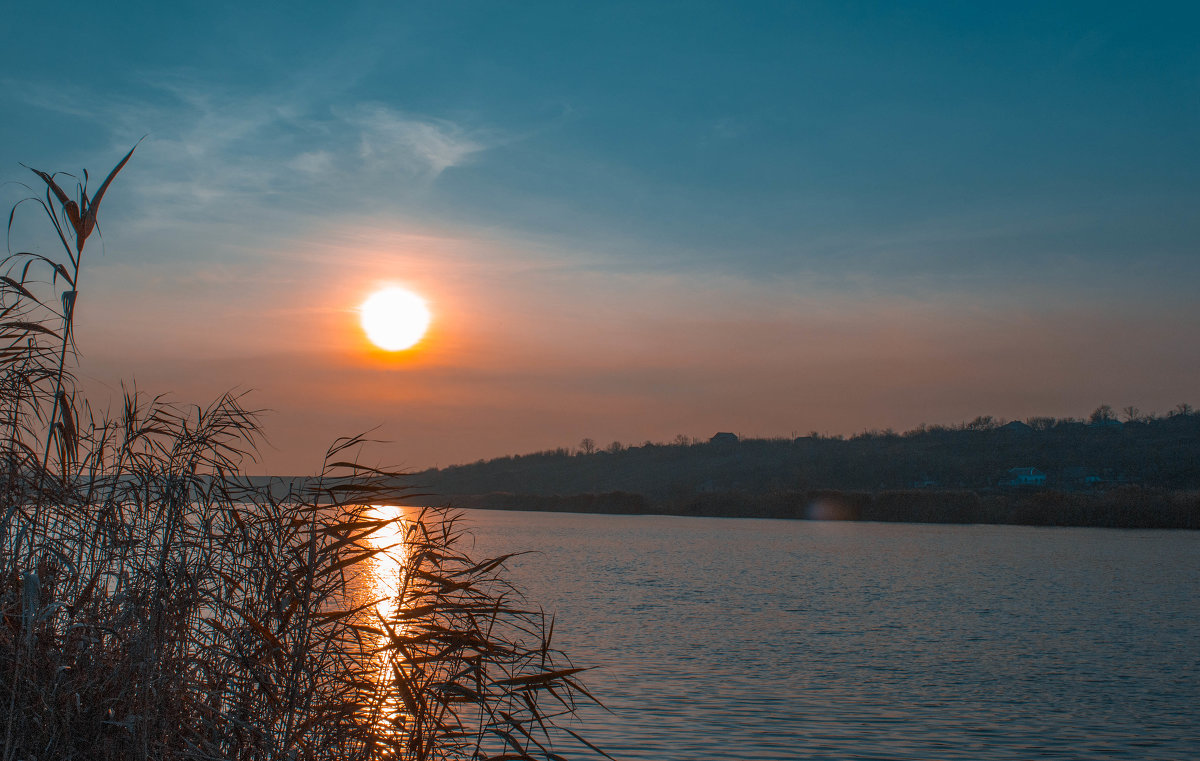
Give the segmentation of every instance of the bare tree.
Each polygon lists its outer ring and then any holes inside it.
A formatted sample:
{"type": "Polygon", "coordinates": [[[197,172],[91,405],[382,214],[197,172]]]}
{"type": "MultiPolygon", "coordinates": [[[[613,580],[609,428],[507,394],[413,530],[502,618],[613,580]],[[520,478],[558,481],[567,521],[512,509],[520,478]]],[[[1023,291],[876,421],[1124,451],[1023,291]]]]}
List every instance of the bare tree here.
{"type": "Polygon", "coordinates": [[[580,452],[585,455],[589,455],[594,454],[597,448],[596,443],[593,439],[586,437],[581,440],[579,446],[580,452]]]}
{"type": "Polygon", "coordinates": [[[993,416],[989,415],[981,415],[963,426],[965,430],[982,431],[991,430],[999,426],[993,416]]]}

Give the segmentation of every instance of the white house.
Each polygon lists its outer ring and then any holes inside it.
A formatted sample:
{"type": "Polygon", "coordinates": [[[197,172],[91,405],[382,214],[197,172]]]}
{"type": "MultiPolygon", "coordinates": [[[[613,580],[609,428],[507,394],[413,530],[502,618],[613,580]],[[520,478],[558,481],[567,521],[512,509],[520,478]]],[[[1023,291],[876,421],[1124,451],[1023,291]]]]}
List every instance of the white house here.
{"type": "Polygon", "coordinates": [[[1019,467],[1008,470],[1008,480],[1002,483],[1003,485],[1010,486],[1041,486],[1045,485],[1047,477],[1045,473],[1033,467],[1019,467]]]}

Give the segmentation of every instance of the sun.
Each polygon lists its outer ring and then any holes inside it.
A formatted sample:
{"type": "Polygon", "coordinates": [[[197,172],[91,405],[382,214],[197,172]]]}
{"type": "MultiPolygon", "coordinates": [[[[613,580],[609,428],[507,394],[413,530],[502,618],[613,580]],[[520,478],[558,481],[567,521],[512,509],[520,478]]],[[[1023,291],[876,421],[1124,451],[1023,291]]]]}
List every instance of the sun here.
{"type": "Polygon", "coordinates": [[[376,291],[360,305],[361,324],[368,339],[379,348],[388,351],[400,351],[410,348],[419,342],[426,332],[431,321],[431,314],[424,300],[413,292],[401,287],[389,287],[376,291]]]}

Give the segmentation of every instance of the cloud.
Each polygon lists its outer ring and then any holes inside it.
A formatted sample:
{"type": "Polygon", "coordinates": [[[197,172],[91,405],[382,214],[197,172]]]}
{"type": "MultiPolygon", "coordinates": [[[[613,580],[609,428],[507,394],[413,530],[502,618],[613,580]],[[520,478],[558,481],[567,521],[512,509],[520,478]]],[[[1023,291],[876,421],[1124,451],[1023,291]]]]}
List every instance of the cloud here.
{"type": "Polygon", "coordinates": [[[471,155],[484,149],[484,145],[464,132],[462,128],[450,121],[412,118],[380,105],[358,107],[345,117],[349,123],[361,129],[360,157],[374,168],[396,168],[435,177],[447,169],[464,163],[471,155]]]}
{"type": "Polygon", "coordinates": [[[291,160],[287,166],[303,173],[313,175],[322,175],[332,171],[334,164],[333,156],[330,152],[321,150],[302,153],[291,160]]]}
{"type": "MultiPolygon", "coordinates": [[[[301,87],[277,91],[248,93],[175,75],[158,75],[143,81],[144,88],[136,95],[98,94],[75,88],[24,85],[12,91],[14,96],[29,105],[98,124],[117,155],[144,134],[150,134],[137,153],[139,205],[143,224],[158,226],[252,218],[265,211],[310,208],[359,208],[385,195],[394,204],[397,175],[406,178],[405,193],[420,195],[447,169],[462,165],[490,146],[480,131],[446,119],[400,111],[377,103],[337,103],[301,87]]],[[[83,157],[61,157],[69,162],[83,157]]]]}

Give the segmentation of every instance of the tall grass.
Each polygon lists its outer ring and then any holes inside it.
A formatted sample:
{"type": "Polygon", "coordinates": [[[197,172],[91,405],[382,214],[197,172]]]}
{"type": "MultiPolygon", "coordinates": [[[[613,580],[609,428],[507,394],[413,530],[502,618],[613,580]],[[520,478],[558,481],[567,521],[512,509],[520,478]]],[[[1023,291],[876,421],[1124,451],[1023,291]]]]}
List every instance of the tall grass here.
{"type": "Polygon", "coordinates": [[[358,464],[359,437],[336,441],[320,474],[285,488],[253,482],[240,473],[261,438],[260,418],[239,396],[225,395],[206,407],[184,406],[126,388],[119,411],[97,411],[83,397],[74,378],[74,326],[85,247],[106,189],[134,152],[130,151],[89,199],[87,173],[62,190],[63,176],[34,171],[43,186],[27,202],[41,209],[63,250],[57,257],[9,248],[0,276],[0,759],[554,759],[578,700],[590,699],[569,664],[551,645],[552,624],[503,579],[504,557],[479,561],[467,556],[457,516],[441,508],[406,516],[381,516],[369,505],[394,503],[410,495],[398,473],[358,464]],[[386,554],[399,565],[393,600],[370,600],[365,575],[386,554]]]}

